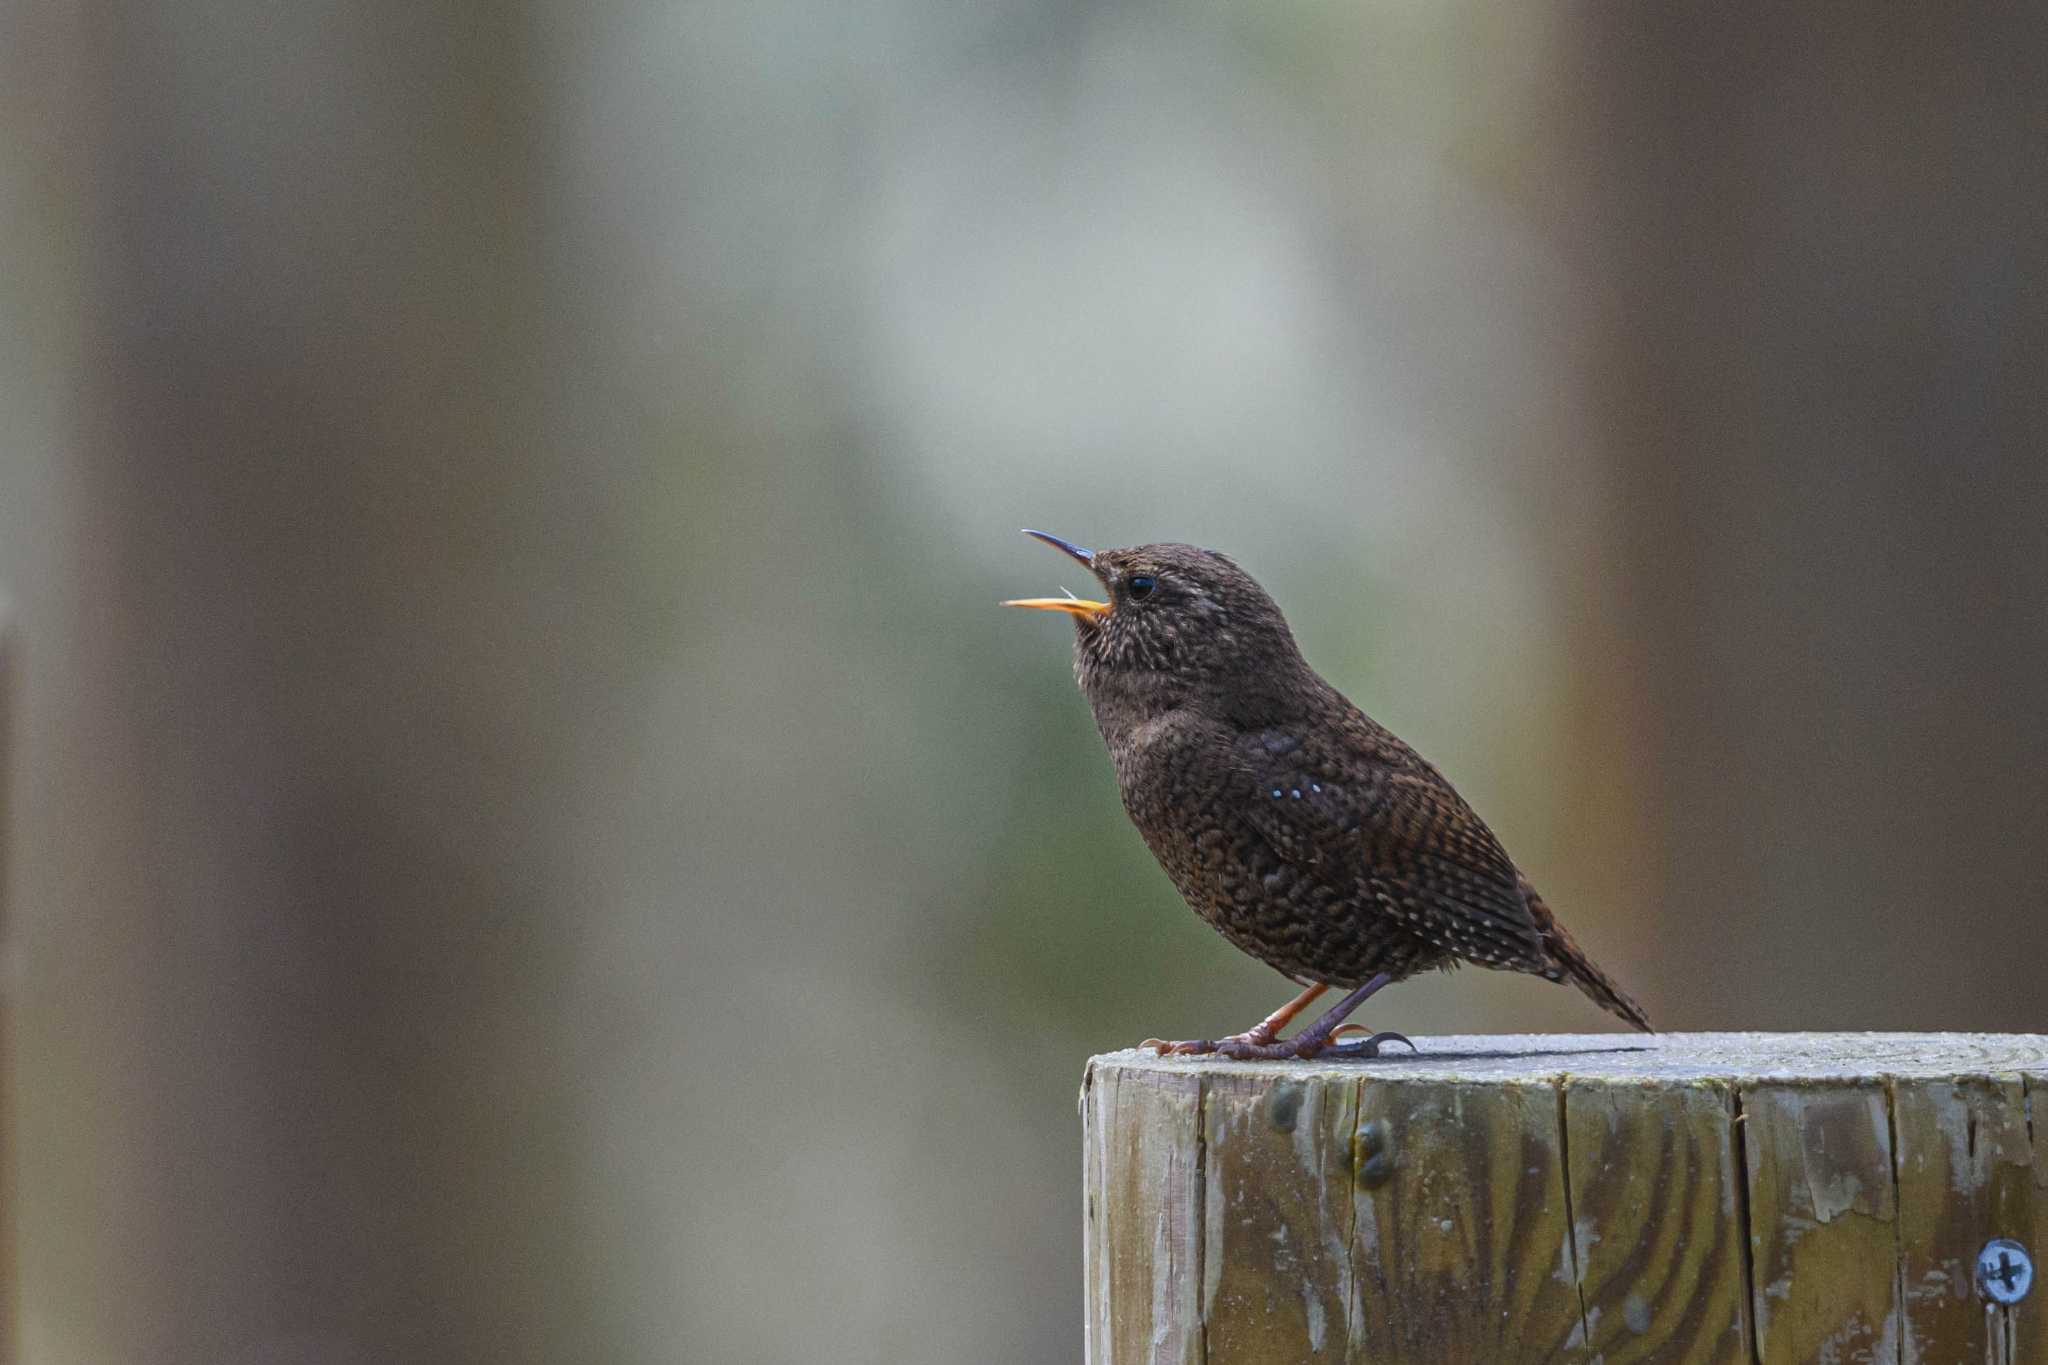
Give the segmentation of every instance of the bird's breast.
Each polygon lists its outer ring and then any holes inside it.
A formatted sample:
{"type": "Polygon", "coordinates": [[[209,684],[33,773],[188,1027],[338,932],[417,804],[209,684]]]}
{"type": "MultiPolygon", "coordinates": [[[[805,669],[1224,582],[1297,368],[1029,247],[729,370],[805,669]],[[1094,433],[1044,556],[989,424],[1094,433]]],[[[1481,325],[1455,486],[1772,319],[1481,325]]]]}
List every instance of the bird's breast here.
{"type": "Polygon", "coordinates": [[[1220,816],[1233,762],[1228,738],[1217,733],[1217,727],[1190,711],[1173,711],[1151,717],[1107,738],[1125,810],[1155,853],[1175,871],[1184,868],[1196,836],[1220,816]]]}

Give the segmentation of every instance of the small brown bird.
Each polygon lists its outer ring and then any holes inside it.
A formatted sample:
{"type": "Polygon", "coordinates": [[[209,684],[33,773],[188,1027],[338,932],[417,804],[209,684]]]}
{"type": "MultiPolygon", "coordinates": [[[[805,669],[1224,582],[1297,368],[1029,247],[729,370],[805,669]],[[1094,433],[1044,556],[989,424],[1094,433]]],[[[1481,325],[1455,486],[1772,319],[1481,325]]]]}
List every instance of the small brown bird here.
{"type": "Polygon", "coordinates": [[[1422,971],[1468,963],[1573,983],[1603,1008],[1648,1032],[1644,1011],[1582,953],[1485,825],[1437,770],[1330,686],[1305,661],[1279,608],[1253,579],[1221,553],[1173,543],[1092,552],[1043,532],[1025,531],[1085,565],[1110,599],[1024,598],[1003,605],[1062,611],[1075,619],[1075,673],[1110,751],[1126,811],[1191,908],[1233,943],[1306,988],[1252,1029],[1217,1041],[1146,1042],[1163,1053],[1221,1053],[1237,1059],[1373,1055],[1397,1033],[1338,1044],[1346,1017],[1375,990],[1422,971]],[[1332,985],[1350,993],[1293,1040],[1278,1041],[1280,1030],[1332,985]]]}

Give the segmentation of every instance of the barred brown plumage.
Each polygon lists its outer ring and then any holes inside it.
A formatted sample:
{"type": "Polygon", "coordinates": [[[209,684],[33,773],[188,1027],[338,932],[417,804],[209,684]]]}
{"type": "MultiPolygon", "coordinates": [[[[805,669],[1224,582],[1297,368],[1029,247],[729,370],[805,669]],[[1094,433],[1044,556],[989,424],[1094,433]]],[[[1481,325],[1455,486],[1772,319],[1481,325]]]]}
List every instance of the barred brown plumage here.
{"type": "Polygon", "coordinates": [[[1647,1032],[1645,1013],[1582,953],[1482,821],[1440,773],[1321,678],[1303,659],[1279,607],[1226,555],[1178,543],[1091,552],[1044,533],[1027,532],[1079,560],[1103,584],[1110,600],[1028,599],[1008,604],[1064,611],[1075,618],[1075,673],[1111,755],[1126,811],[1188,904],[1232,943],[1308,988],[1260,1025],[1222,1040],[1156,1044],[1162,1051],[1223,1053],[1240,1058],[1372,1053],[1394,1033],[1343,1045],[1333,1041],[1349,1011],[1378,988],[1421,972],[1465,962],[1571,982],[1603,1008],[1647,1032]],[[1277,1041],[1278,1030],[1330,985],[1351,993],[1293,1041],[1277,1041]]]}

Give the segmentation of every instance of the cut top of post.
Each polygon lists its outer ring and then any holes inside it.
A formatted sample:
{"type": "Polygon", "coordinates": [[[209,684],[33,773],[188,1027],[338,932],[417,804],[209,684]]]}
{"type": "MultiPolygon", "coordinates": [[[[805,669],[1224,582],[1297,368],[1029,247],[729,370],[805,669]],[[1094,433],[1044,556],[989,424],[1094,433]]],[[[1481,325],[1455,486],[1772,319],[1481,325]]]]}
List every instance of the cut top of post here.
{"type": "Polygon", "coordinates": [[[1090,1066],[1205,1074],[1260,1075],[1301,1080],[1346,1077],[1486,1083],[1571,1080],[1672,1082],[1729,1081],[1733,1083],[1827,1081],[1881,1077],[1927,1078],[2048,1071],[2048,1035],[1968,1033],[1728,1033],[1465,1035],[1417,1038],[1414,1056],[1397,1043],[1370,1060],[1234,1062],[1217,1056],[1158,1056],[1148,1049],[1129,1049],[1094,1057],[1090,1066]]]}

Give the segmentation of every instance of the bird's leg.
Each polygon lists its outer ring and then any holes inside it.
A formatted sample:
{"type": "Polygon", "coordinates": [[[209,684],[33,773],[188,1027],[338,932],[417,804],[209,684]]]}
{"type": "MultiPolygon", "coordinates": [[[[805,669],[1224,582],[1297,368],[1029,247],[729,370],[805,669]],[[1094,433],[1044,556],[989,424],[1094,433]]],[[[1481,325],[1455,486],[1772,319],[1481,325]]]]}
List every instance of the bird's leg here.
{"type": "Polygon", "coordinates": [[[1154,1048],[1160,1055],[1178,1054],[1189,1055],[1225,1051],[1236,1045],[1263,1047],[1272,1045],[1282,1029],[1329,988],[1324,983],[1313,983],[1248,1031],[1218,1040],[1193,1040],[1170,1042],[1154,1038],[1146,1040],[1138,1046],[1154,1048]]]}
{"type": "Polygon", "coordinates": [[[1217,1050],[1235,1060],[1270,1060],[1318,1057],[1374,1057],[1383,1043],[1397,1041],[1414,1045],[1399,1033],[1380,1033],[1359,1042],[1334,1045],[1331,1041],[1347,1016],[1365,1000],[1393,980],[1389,973],[1382,972],[1346,996],[1292,1040],[1258,1043],[1224,1040],[1217,1050]]]}
{"type": "Polygon", "coordinates": [[[1259,1044],[1271,1043],[1288,1024],[1312,1003],[1328,990],[1326,983],[1311,983],[1299,994],[1264,1018],[1260,1023],[1244,1033],[1232,1037],[1259,1044]]]}
{"type": "Polygon", "coordinates": [[[1392,980],[1390,973],[1382,972],[1348,995],[1294,1040],[1298,1057],[1319,1056],[1376,1057],[1382,1044],[1399,1041],[1415,1051],[1413,1042],[1398,1032],[1382,1031],[1356,1042],[1340,1044],[1334,1041],[1346,1028],[1363,1031],[1363,1026],[1344,1023],[1345,1017],[1367,998],[1392,980]]]}

